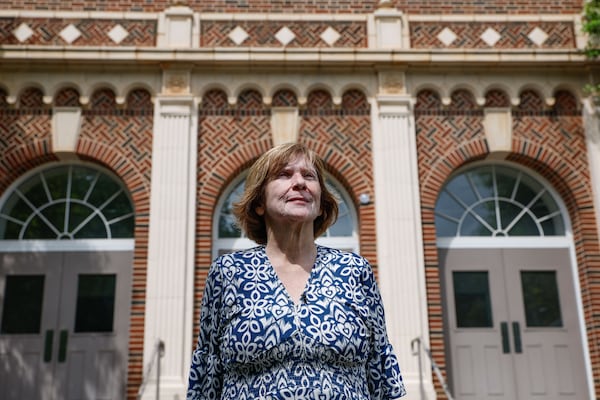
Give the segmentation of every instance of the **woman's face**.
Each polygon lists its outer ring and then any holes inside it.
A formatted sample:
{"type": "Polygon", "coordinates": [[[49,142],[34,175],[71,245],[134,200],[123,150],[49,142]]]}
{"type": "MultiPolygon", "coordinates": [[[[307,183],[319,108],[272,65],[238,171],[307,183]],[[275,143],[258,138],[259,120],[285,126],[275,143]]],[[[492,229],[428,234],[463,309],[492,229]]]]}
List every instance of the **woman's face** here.
{"type": "Polygon", "coordinates": [[[296,222],[311,223],[321,214],[321,189],[316,169],[301,155],[286,164],[265,186],[264,204],[256,209],[258,214],[264,216],[267,225],[272,224],[283,224],[296,222]]]}

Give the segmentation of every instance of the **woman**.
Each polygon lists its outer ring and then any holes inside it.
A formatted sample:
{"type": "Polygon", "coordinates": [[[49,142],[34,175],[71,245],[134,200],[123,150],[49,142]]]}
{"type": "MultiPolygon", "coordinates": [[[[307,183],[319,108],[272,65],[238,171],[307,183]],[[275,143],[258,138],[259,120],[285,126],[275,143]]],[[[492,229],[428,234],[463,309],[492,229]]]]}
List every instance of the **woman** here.
{"type": "Polygon", "coordinates": [[[221,256],[214,261],[209,272],[202,301],[198,345],[193,354],[187,400],[208,399],[244,400],[249,399],[389,399],[401,397],[405,392],[397,360],[386,335],[383,307],[371,267],[365,259],[355,254],[316,245],[315,241],[337,218],[337,201],[324,185],[324,165],[315,153],[300,144],[285,144],[272,149],[259,158],[250,170],[241,199],[233,207],[240,226],[259,246],[251,249],[221,256]]]}

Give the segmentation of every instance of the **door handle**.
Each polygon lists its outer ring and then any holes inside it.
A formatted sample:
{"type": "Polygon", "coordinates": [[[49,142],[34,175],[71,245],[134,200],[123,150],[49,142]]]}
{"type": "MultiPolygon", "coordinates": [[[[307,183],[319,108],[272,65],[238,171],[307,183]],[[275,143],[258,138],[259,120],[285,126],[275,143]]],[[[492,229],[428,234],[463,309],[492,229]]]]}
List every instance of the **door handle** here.
{"type": "Polygon", "coordinates": [[[44,348],[43,359],[46,363],[50,362],[52,358],[53,344],[53,337],[54,331],[52,330],[46,330],[44,342],[44,348]]]}
{"type": "Polygon", "coordinates": [[[510,353],[509,333],[508,324],[507,322],[501,322],[500,326],[501,332],[501,336],[503,353],[505,354],[510,353]]]}
{"type": "Polygon", "coordinates": [[[515,321],[512,322],[513,333],[515,352],[516,353],[522,353],[522,345],[519,322],[515,321]]]}
{"type": "Polygon", "coordinates": [[[68,331],[69,330],[61,330],[59,340],[58,360],[59,364],[65,362],[67,353],[68,331]]]}

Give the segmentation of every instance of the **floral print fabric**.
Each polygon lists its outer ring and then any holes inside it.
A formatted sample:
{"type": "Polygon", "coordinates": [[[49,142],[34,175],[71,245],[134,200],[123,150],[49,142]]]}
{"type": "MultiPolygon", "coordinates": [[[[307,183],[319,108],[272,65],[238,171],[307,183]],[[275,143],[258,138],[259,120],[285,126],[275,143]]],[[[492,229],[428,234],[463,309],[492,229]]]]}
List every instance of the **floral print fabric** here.
{"type": "Polygon", "coordinates": [[[202,302],[198,343],[192,359],[187,400],[310,399],[336,400],[340,399],[373,400],[398,398],[404,395],[405,391],[397,360],[387,337],[382,303],[372,270],[366,259],[355,254],[318,246],[316,261],[299,304],[294,303],[268,260],[264,246],[221,256],[211,265],[202,302]]]}

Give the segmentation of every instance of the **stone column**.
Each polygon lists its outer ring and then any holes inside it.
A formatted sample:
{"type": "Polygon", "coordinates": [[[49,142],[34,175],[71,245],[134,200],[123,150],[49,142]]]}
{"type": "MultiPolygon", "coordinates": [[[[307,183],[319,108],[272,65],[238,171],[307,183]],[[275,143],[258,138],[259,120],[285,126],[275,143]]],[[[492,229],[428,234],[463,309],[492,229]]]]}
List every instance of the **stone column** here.
{"type": "Polygon", "coordinates": [[[598,230],[600,230],[600,184],[598,184],[600,181],[600,107],[595,105],[590,97],[584,103],[583,114],[585,127],[588,156],[594,201],[595,212],[598,230]]]}
{"type": "Polygon", "coordinates": [[[404,92],[404,73],[380,73],[380,89],[373,108],[373,150],[375,185],[375,200],[377,227],[377,248],[379,283],[385,305],[388,333],[400,361],[404,379],[409,393],[407,399],[435,399],[435,394],[432,381],[431,365],[426,354],[422,350],[420,358],[412,353],[411,342],[418,337],[428,348],[429,336],[421,219],[415,131],[412,109],[413,99],[404,92]]]}
{"type": "Polygon", "coordinates": [[[144,391],[143,399],[155,399],[159,383],[160,400],[175,399],[184,399],[193,345],[192,335],[194,266],[197,163],[197,117],[195,100],[189,93],[189,71],[165,71],[164,76],[165,86],[155,105],[155,125],[153,138],[151,203],[146,305],[145,313],[144,358],[144,377],[148,382],[144,391]],[[158,341],[164,342],[165,349],[160,366],[160,382],[156,377],[156,361],[153,357],[158,341]],[[151,372],[146,371],[153,362],[155,366],[151,372]]]}

